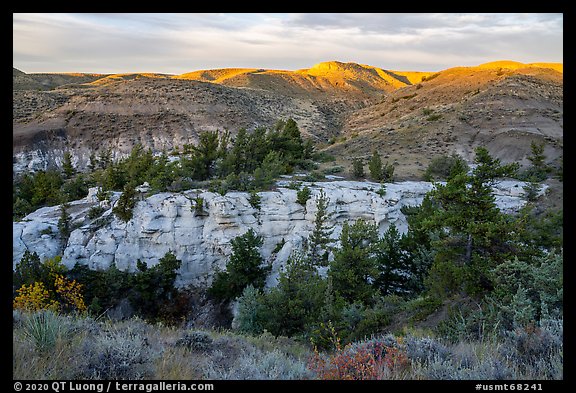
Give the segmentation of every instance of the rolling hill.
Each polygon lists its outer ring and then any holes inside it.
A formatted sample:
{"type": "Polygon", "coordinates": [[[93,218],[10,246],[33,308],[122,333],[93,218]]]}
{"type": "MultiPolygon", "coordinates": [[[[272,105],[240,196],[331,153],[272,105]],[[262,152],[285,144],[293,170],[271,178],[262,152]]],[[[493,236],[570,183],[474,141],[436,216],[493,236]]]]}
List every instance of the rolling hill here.
{"type": "Polygon", "coordinates": [[[507,60],[491,62],[474,67],[457,67],[437,72],[395,71],[367,65],[329,61],[296,71],[234,68],[203,70],[177,75],[146,73],[120,74],[29,74],[13,69],[13,144],[15,169],[38,168],[59,162],[64,150],[72,151],[76,165],[86,165],[90,152],[110,147],[117,157],[127,154],[137,142],[158,151],[196,141],[201,130],[229,130],[234,134],[241,126],[248,129],[272,125],[279,118],[294,117],[305,137],[313,139],[347,165],[353,156],[367,157],[374,148],[396,165],[398,174],[407,177],[419,176],[433,155],[457,152],[468,159],[475,146],[482,144],[503,161],[525,159],[532,140],[546,141],[546,152],[551,162],[563,154],[563,64],[547,63],[521,63],[507,60]]]}

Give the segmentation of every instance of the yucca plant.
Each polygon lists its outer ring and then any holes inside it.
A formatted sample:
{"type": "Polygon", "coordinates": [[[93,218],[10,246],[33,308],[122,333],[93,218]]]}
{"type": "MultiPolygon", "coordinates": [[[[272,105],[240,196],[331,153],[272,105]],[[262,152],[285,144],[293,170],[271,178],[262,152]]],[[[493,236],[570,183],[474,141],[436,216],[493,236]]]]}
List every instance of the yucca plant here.
{"type": "Polygon", "coordinates": [[[28,314],[24,319],[22,326],[24,336],[33,342],[37,351],[47,351],[54,348],[57,340],[63,333],[62,322],[57,314],[49,310],[42,310],[28,314]]]}

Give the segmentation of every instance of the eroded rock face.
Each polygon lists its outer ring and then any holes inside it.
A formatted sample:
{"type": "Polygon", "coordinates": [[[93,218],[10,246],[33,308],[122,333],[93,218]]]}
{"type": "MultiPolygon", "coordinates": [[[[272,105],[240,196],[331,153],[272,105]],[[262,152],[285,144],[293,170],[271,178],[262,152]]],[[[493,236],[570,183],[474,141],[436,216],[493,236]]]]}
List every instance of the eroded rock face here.
{"type": "MultiPolygon", "coordinates": [[[[231,192],[224,196],[200,190],[192,190],[180,193],[160,193],[146,198],[142,195],[133,212],[133,218],[125,224],[111,212],[121,193],[113,193],[109,201],[98,201],[94,188],[86,198],[71,203],[69,211],[74,229],[65,245],[58,235],[57,224],[60,214],[58,206],[42,208],[13,224],[13,267],[18,263],[26,249],[37,252],[42,260],[62,254],[62,262],[69,268],[77,263],[87,265],[93,269],[105,269],[114,263],[122,270],[135,271],[138,258],[152,267],[170,250],[182,263],[177,284],[183,286],[190,284],[205,285],[209,283],[216,268],[224,269],[231,250],[231,240],[251,229],[263,236],[262,257],[273,265],[267,285],[274,285],[280,270],[293,250],[300,249],[312,230],[316,211],[316,198],[322,189],[330,200],[328,211],[332,214],[328,224],[334,227],[332,238],[338,239],[344,222],[363,219],[376,223],[382,235],[392,223],[402,232],[407,232],[407,223],[401,207],[420,205],[426,193],[432,189],[432,183],[415,181],[387,184],[384,197],[376,193],[380,188],[380,184],[367,182],[335,181],[310,184],[312,195],[304,207],[296,202],[296,191],[284,187],[288,182],[279,182],[276,191],[261,192],[261,207],[258,211],[249,204],[249,193],[231,192]],[[87,217],[88,210],[98,204],[106,210],[100,217],[92,220],[87,217]],[[204,199],[203,212],[196,211],[194,199],[198,196],[204,199]]],[[[497,206],[506,211],[518,210],[525,202],[521,197],[524,183],[516,181],[503,181],[494,187],[497,206]]]]}

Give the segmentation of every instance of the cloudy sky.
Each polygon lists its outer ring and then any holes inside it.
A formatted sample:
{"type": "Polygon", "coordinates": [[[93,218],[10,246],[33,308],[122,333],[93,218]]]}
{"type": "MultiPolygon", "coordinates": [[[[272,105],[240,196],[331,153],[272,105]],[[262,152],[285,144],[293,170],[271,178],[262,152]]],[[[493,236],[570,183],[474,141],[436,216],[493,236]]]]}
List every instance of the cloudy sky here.
{"type": "Polygon", "coordinates": [[[333,60],[366,64],[393,70],[412,70],[435,71],[455,66],[477,65],[489,61],[508,59],[523,62],[563,62],[563,14],[271,14],[13,14],[13,66],[25,72],[93,72],[98,73],[153,72],[177,74],[200,69],[239,67],[293,70],[310,67],[319,62],[333,60]]]}

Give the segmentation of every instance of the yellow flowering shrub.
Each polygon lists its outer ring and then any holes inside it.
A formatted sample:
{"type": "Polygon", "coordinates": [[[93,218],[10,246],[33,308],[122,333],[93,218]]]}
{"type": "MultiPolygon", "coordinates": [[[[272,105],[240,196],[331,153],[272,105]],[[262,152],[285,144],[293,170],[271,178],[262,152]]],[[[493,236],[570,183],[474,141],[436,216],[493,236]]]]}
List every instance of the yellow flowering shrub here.
{"type": "Polygon", "coordinates": [[[31,311],[45,310],[60,311],[74,311],[85,312],[87,309],[81,291],[82,285],[73,280],[71,281],[59,274],[55,274],[54,285],[54,291],[47,289],[41,280],[29,285],[24,284],[17,291],[18,294],[13,301],[13,308],[31,311]]]}
{"type": "Polygon", "coordinates": [[[16,296],[13,302],[13,309],[20,309],[30,311],[35,311],[47,309],[57,311],[60,306],[58,302],[51,298],[50,292],[47,290],[42,282],[35,282],[32,284],[23,286],[17,290],[18,296],[16,296]]]}
{"type": "Polygon", "coordinates": [[[70,308],[75,309],[81,312],[85,312],[87,308],[84,302],[83,296],[81,292],[82,285],[78,283],[74,280],[70,281],[61,275],[56,275],[55,282],[55,291],[64,302],[63,303],[70,308]]]}

